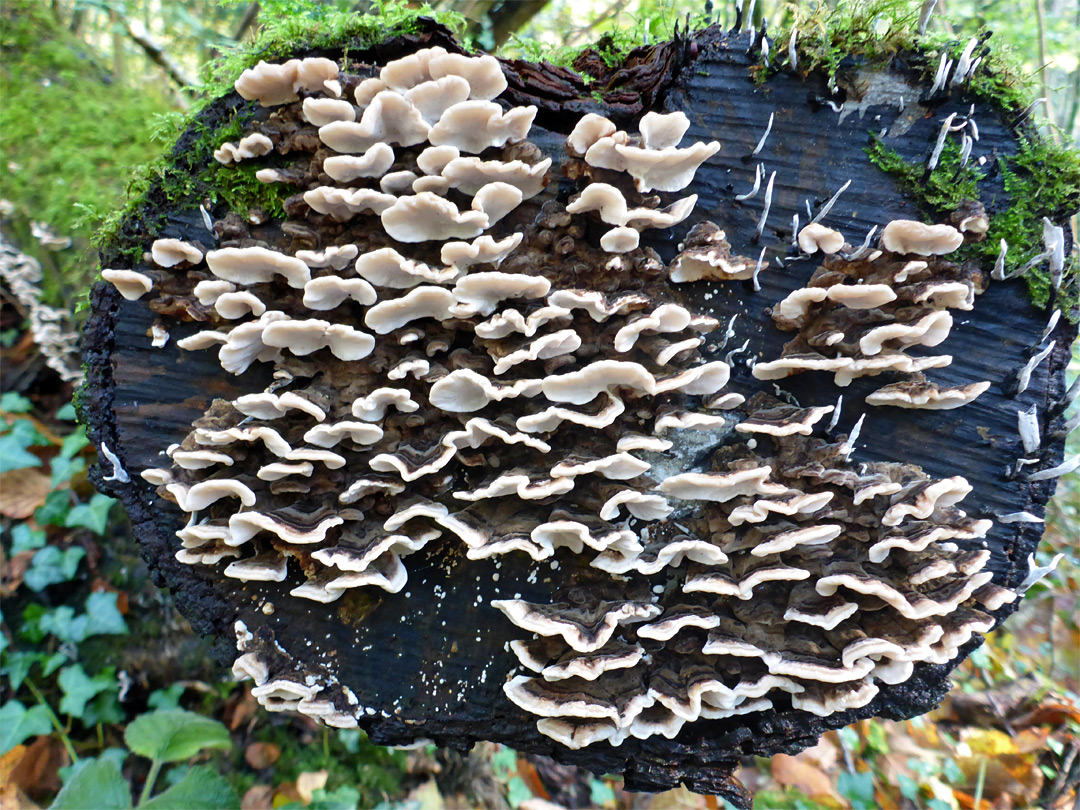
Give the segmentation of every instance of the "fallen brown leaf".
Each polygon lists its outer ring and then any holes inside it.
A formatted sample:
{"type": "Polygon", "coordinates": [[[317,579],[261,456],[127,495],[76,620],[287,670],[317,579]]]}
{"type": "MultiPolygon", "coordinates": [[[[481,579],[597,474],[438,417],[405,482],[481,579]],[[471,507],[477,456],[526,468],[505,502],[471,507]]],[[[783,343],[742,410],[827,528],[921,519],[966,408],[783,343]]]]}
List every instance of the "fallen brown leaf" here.
{"type": "Polygon", "coordinates": [[[266,768],[274,764],[280,756],[281,750],[277,744],[269,742],[256,742],[247,746],[245,750],[245,761],[253,768],[259,770],[266,768]]]}
{"type": "Polygon", "coordinates": [[[61,786],[58,770],[69,763],[69,758],[61,740],[50,735],[43,735],[37,737],[27,749],[24,755],[11,771],[9,777],[11,782],[18,786],[28,796],[36,801],[42,801],[58,791],[61,786]]]}
{"type": "Polygon", "coordinates": [[[247,790],[242,799],[241,806],[241,810],[272,810],[273,806],[274,792],[273,787],[266,785],[255,785],[247,790]]]}
{"type": "Polygon", "coordinates": [[[278,786],[274,791],[273,799],[272,803],[274,807],[291,802],[302,801],[295,782],[287,782],[278,786]]]}
{"type": "Polygon", "coordinates": [[[771,761],[771,771],[774,778],[782,785],[795,787],[811,798],[818,796],[830,796],[834,793],[831,778],[803,755],[792,756],[783,754],[776,754],[771,761]]]}
{"type": "Polygon", "coordinates": [[[251,694],[251,684],[245,684],[242,690],[233,694],[226,702],[223,719],[230,731],[235,731],[253,717],[258,707],[258,702],[251,694]]]}
{"type": "Polygon", "coordinates": [[[21,520],[31,517],[36,509],[44,503],[46,497],[52,488],[49,476],[34,467],[25,469],[13,470],[0,474],[0,514],[13,519],[21,520]]]}
{"type": "Polygon", "coordinates": [[[11,783],[0,783],[0,810],[40,810],[39,806],[31,800],[15,785],[11,783]]]}
{"type": "Polygon", "coordinates": [[[302,772],[298,777],[296,783],[296,789],[302,802],[306,805],[312,801],[314,791],[325,787],[329,774],[327,770],[322,770],[313,772],[302,772]]]}
{"type": "Polygon", "coordinates": [[[6,784],[9,780],[11,773],[25,754],[28,746],[20,744],[15,746],[0,757],[0,784],[6,784]]]}
{"type": "Polygon", "coordinates": [[[20,586],[36,552],[31,550],[17,554],[3,565],[0,575],[0,596],[7,598],[12,596],[20,586]]]}

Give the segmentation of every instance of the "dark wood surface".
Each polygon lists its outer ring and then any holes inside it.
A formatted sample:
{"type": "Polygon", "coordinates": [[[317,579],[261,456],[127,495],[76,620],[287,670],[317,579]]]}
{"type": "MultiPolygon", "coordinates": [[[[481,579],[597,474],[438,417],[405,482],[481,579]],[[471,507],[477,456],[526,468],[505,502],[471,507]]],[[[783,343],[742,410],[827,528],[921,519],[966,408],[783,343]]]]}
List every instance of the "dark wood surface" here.
{"type": "MultiPolygon", "coordinates": [[[[908,683],[884,688],[868,707],[823,718],[790,709],[689,724],[676,739],[630,740],[617,748],[601,743],[573,752],[536,733],[535,720],[506,700],[501,688],[516,660],[503,647],[522,634],[487,605],[492,599],[520,597],[546,603],[565,582],[588,571],[566,548],[540,564],[521,554],[503,555],[497,583],[494,560],[466,561],[460,544],[448,535],[408,559],[409,583],[401,594],[354,592],[329,606],[287,596],[298,582],[242,583],[222,576],[223,567],[182,566],[173,557],[181,514],[137,476],[144,469],[164,464],[159,450],[181,440],[212,400],[262,391],[271,369],[258,363],[238,378],[221,372],[214,352],[180,352],[174,344],[199,326],[177,323],[165,348],[151,349],[148,331],[155,317],[142,303],[122,301],[111,287],[97,287],[85,340],[89,377],[83,407],[94,441],[109,444],[131,476],[131,483],[98,482],[125,503],[149,564],[197,630],[215,636],[223,663],[235,657],[234,620],[271,628],[280,645],[305,664],[326,667],[376,712],[360,720],[374,741],[396,745],[422,736],[459,749],[484,738],[605,773],[624,773],[628,789],[658,790],[683,782],[697,792],[720,792],[739,802],[747,799],[728,778],[741,755],[792,752],[813,744],[819,733],[873,715],[900,719],[923,713],[940,701],[949,687],[948,673],[978,642],[973,640],[949,666],[919,664],[908,683]],[[256,609],[267,599],[277,607],[269,618],[256,609]]],[[[749,74],[748,37],[727,37],[710,29],[691,48],[686,41],[658,50],[665,66],[652,72],[652,92],[635,108],[624,89],[615,116],[624,118],[649,108],[686,111],[692,123],[687,139],[720,141],[723,149],[702,167],[689,190],[700,197],[693,216],[674,233],[646,232],[647,242],[669,261],[681,236],[698,220],[710,219],[725,229],[736,253],[755,256],[765,246],[769,257],[787,254],[794,212],[806,223],[805,199],[815,210],[850,178],[851,185],[824,221],[857,245],[870,228],[897,218],[922,218],[919,211],[865,155],[871,135],[903,119],[904,134],[884,140],[910,160],[926,160],[944,116],[974,102],[959,92],[932,107],[918,107],[919,88],[911,86],[905,111],[872,103],[844,119],[817,99],[827,94],[823,77],[778,74],[759,87],[749,74]],[[751,245],[764,194],[741,204],[733,199],[752,185],[756,161],[777,174],[771,212],[760,247],[751,245]],[[776,113],[772,132],[756,160],[745,160],[761,137],[770,113],[776,113]]],[[[1018,398],[1010,394],[1016,373],[1038,345],[1049,314],[1030,305],[1023,282],[992,283],[972,312],[955,312],[956,326],[940,349],[954,356],[953,364],[930,375],[944,386],[990,379],[992,387],[972,405],[952,411],[912,411],[862,406],[863,396],[890,380],[888,375],[855,381],[844,393],[841,431],[867,413],[855,460],[911,462],[937,478],[961,474],[975,487],[963,508],[977,518],[1027,510],[1040,516],[1055,484],[1005,475],[1020,454],[1016,412],[1036,403],[1041,415],[1054,414],[1075,329],[1063,319],[1054,336],[1058,347],[1033,375],[1029,389],[1018,398]]],[[[747,394],[773,388],[750,377],[746,358],[775,359],[791,335],[777,330],[764,310],[807,281],[817,263],[798,260],[762,273],[760,293],[745,282],[687,285],[705,312],[725,320],[739,313],[727,351],[749,339],[748,350],[735,358],[730,390],[747,394]]],[[[987,541],[996,583],[1013,588],[1022,579],[1042,529],[1037,524],[996,524],[987,541]]],[[[604,107],[586,96],[559,108],[557,92],[523,79],[510,95],[552,98],[529,138],[548,154],[562,155],[561,142],[581,112],[604,107]]],[[[1017,133],[995,110],[975,102],[981,138],[973,154],[993,157],[1015,153],[1017,133]]],[[[839,392],[829,375],[810,372],[780,382],[803,406],[833,404],[839,392]]],[[[206,237],[198,211],[169,211],[169,224],[159,236],[206,237]]],[[[998,181],[990,177],[982,186],[998,210],[1008,204],[998,181]]],[[[1062,441],[1044,445],[1042,468],[1060,463],[1062,441]]],[[[573,89],[562,72],[550,70],[550,84],[573,89]]],[[[890,83],[915,82],[897,67],[890,83]]],[[[554,182],[545,197],[567,191],[554,182]]]]}

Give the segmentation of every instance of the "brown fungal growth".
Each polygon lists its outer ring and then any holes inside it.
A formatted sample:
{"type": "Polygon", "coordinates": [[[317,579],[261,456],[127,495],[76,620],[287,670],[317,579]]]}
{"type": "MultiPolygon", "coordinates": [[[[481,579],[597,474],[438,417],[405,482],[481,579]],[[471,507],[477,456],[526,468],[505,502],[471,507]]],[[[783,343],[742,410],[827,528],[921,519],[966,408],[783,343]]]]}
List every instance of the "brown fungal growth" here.
{"type": "Polygon", "coordinates": [[[886,249],[874,251],[864,258],[849,258],[841,254],[829,255],[815,271],[806,287],[794,291],[773,307],[772,317],[781,330],[799,332],[785,347],[781,357],[754,365],[753,375],[760,380],[776,380],[806,371],[832,371],[837,385],[847,386],[856,378],[894,372],[911,375],[952,364],[952,355],[912,356],[904,350],[914,346],[936,347],[946,340],[954,322],[949,309],[971,310],[976,295],[984,291],[988,280],[979,269],[957,265],[931,254],[952,252],[963,241],[958,231],[947,225],[928,227],[919,223],[895,221],[885,227],[881,245],[886,249]],[[910,259],[911,255],[928,256],[928,260],[910,259]]]}
{"type": "Polygon", "coordinates": [[[541,92],[526,93],[505,62],[455,53],[435,40],[403,45],[400,57],[379,63],[324,59],[258,65],[239,79],[235,90],[260,108],[222,156],[256,166],[259,181],[286,189],[283,221],[215,209],[208,229],[151,234],[144,263],[102,274],[126,298],[176,332],[165,349],[181,368],[211,369],[213,397],[131,470],[142,497],[179,522],[160,545],[201,596],[225,589],[240,604],[213,619],[235,645],[234,675],[254,680],[253,695],[270,711],[298,711],[337,727],[363,726],[384,743],[490,737],[604,771],[623,770],[648,788],[685,778],[701,790],[724,778],[742,753],[770,753],[875,712],[908,716],[938,701],[945,676],[1023,589],[1001,558],[1002,535],[1038,506],[999,495],[984,473],[910,452],[940,410],[986,413],[1006,385],[964,362],[962,330],[990,294],[989,269],[950,259],[990,214],[971,204],[947,226],[899,221],[894,207],[880,215],[880,244],[856,249],[826,223],[773,230],[766,201],[723,191],[731,171],[744,189],[760,170],[742,163],[761,135],[742,150],[690,112],[566,107],[558,118],[541,92]],[[874,433],[883,424],[912,425],[916,437],[895,452],[874,433]]]}

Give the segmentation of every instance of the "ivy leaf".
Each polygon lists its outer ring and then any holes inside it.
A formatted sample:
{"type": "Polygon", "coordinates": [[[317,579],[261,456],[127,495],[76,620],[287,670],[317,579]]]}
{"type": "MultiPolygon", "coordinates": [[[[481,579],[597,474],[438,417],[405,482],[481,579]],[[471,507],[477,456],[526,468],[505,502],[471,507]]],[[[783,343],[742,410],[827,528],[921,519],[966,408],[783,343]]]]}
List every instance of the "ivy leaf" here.
{"type": "Polygon", "coordinates": [[[131,810],[132,802],[129,786],[118,764],[110,759],[101,758],[90,760],[80,760],[67,783],[54,800],[49,810],[131,810]]]}
{"type": "Polygon", "coordinates": [[[86,437],[84,429],[80,427],[74,432],[65,437],[61,445],[60,454],[63,458],[70,459],[90,443],[88,438],[86,437]]]}
{"type": "Polygon", "coordinates": [[[191,767],[181,781],[141,805],[139,810],[224,810],[241,806],[234,790],[222,776],[207,765],[191,767]]]}
{"type": "Polygon", "coordinates": [[[86,726],[92,726],[100,724],[107,724],[120,723],[125,719],[119,703],[119,685],[114,678],[112,684],[88,703],[81,719],[86,726]]]}
{"type": "Polygon", "coordinates": [[[89,529],[99,536],[103,534],[107,525],[108,515],[115,500],[101,493],[96,493],[91,499],[89,503],[75,505],[68,513],[64,522],[65,528],[81,527],[89,529]]]}
{"type": "Polygon", "coordinates": [[[38,549],[44,547],[46,540],[46,535],[44,531],[39,529],[32,529],[28,523],[19,523],[11,529],[12,543],[11,555],[13,556],[25,551],[38,549]]]}
{"type": "Polygon", "coordinates": [[[64,695],[59,707],[61,712],[77,718],[82,718],[85,712],[87,703],[97,695],[112,686],[114,682],[113,677],[105,672],[91,678],[87,675],[80,664],[75,664],[61,670],[58,678],[58,682],[64,695]]]}
{"type": "MultiPolygon", "coordinates": [[[[0,474],[14,470],[42,466],[42,461],[27,449],[33,442],[27,441],[24,435],[13,431],[0,435],[0,474]]],[[[26,420],[18,420],[14,425],[29,424],[26,420]]]]}
{"type": "Polygon", "coordinates": [[[47,546],[37,551],[33,558],[31,566],[24,575],[24,581],[33,591],[38,592],[51,585],[71,581],[75,576],[80,562],[85,555],[85,549],[80,546],[75,546],[62,550],[55,546],[47,546]]]}
{"type": "Polygon", "coordinates": [[[153,691],[150,695],[147,702],[150,707],[154,709],[165,710],[178,709],[180,700],[185,690],[185,686],[181,683],[173,683],[166,689],[158,689],[153,691]]]}
{"type": "Polygon", "coordinates": [[[71,492],[66,490],[55,490],[47,495],[45,503],[34,512],[34,520],[40,526],[50,525],[59,526],[64,526],[65,519],[71,508],[71,492]]]}
{"type": "Polygon", "coordinates": [[[56,412],[55,417],[56,419],[64,421],[77,421],[77,414],[73,403],[68,402],[64,405],[56,412]]]}
{"type": "Polygon", "coordinates": [[[85,617],[76,618],[74,609],[68,605],[63,605],[53,610],[45,610],[34,624],[24,613],[24,625],[20,630],[33,632],[29,639],[34,642],[42,640],[45,635],[51,634],[57,637],[62,642],[77,642],[82,641],[82,633],[85,626],[85,617]]]}
{"type": "Polygon", "coordinates": [[[125,619],[117,607],[118,593],[99,591],[90,594],[87,598],[85,606],[87,620],[83,638],[88,638],[94,635],[128,635],[128,629],[125,619]]]}
{"type": "Polygon", "coordinates": [[[15,652],[7,652],[4,657],[5,663],[2,671],[8,677],[12,693],[17,691],[35,663],[43,662],[45,654],[25,651],[17,651],[15,652]]]}
{"type": "Polygon", "coordinates": [[[28,710],[20,701],[10,700],[0,707],[0,754],[5,753],[30,737],[49,733],[53,730],[46,706],[36,705],[28,710]]]}
{"type": "Polygon", "coordinates": [[[58,456],[52,460],[50,469],[51,473],[50,482],[54,488],[63,483],[71,481],[74,477],[85,469],[86,463],[82,457],[68,458],[62,456],[58,456]]]}
{"type": "Polygon", "coordinates": [[[873,810],[876,806],[874,795],[874,782],[873,773],[869,772],[852,773],[843,771],[837,778],[837,788],[842,795],[850,801],[853,810],[873,810]]]}
{"type": "Polygon", "coordinates": [[[125,740],[129,748],[134,752],[148,758],[165,762],[186,760],[207,748],[230,748],[232,744],[227,727],[219,722],[185,710],[168,710],[141,715],[129,724],[125,732],[125,740]]]}
{"type": "Polygon", "coordinates": [[[32,409],[32,404],[29,399],[15,392],[6,392],[0,396],[0,410],[9,413],[29,413],[32,409]]]}
{"type": "Polygon", "coordinates": [[[64,652],[58,651],[44,661],[42,665],[42,675],[47,678],[68,660],[68,655],[64,652]]]}

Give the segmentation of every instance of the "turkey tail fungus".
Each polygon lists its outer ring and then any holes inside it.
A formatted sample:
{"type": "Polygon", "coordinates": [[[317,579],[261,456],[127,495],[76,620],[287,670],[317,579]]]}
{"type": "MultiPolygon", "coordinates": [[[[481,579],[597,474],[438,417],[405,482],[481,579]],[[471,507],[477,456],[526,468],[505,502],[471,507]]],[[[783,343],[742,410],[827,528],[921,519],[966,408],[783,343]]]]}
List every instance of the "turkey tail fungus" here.
{"type": "Polygon", "coordinates": [[[185,614],[269,711],[296,711],[394,746],[425,739],[460,748],[485,739],[624,778],[628,790],[661,790],[681,783],[746,806],[749,797],[731,775],[741,756],[800,751],[824,733],[866,717],[909,718],[934,708],[949,690],[949,674],[1016,605],[1031,582],[1044,507],[1064,471],[1064,371],[1077,327],[1071,233],[1063,225],[1079,194],[1074,183],[1038,209],[1004,178],[1034,176],[1039,137],[970,73],[935,82],[933,53],[825,72],[800,51],[796,35],[768,61],[765,35],[708,29],[631,51],[614,69],[590,51],[571,69],[467,54],[439,24],[419,18],[407,34],[267,55],[192,120],[155,180],[106,237],[84,342],[88,377],[80,408],[104,460],[96,484],[124,502],[149,564],[185,614]]]}

